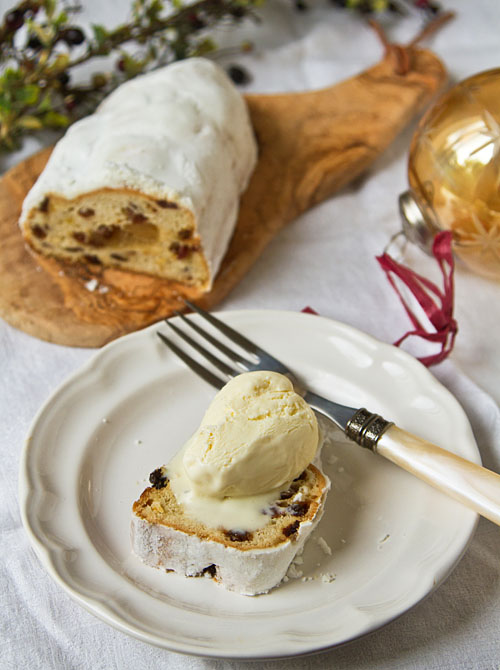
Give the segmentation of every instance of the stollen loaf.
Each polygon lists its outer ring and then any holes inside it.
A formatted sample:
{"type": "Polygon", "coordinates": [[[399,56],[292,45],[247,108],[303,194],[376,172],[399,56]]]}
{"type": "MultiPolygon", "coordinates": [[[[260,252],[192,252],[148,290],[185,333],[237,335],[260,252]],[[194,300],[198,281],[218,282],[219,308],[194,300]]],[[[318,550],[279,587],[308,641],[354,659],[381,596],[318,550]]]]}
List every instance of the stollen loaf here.
{"type": "Polygon", "coordinates": [[[206,291],[210,289],[236,223],[240,194],[244,191],[256,164],[257,148],[245,102],[223,70],[209,59],[191,58],[138,77],[122,85],[106,98],[94,114],[73,124],[56,146],[44,170],[24,200],[20,222],[24,238],[35,255],[67,263],[82,263],[87,266],[119,268],[127,271],[149,275],[206,291]]]}

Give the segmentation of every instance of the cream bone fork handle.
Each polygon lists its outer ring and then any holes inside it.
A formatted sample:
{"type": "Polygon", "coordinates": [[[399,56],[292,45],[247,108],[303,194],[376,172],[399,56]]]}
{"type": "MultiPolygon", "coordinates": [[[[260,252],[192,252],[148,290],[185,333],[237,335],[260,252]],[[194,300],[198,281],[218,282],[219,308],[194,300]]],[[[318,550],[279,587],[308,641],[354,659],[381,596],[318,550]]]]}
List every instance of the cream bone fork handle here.
{"type": "Polygon", "coordinates": [[[297,390],[314,410],[331,420],[344,431],[346,435],[357,444],[382,456],[497,524],[500,525],[500,475],[456,455],[400,428],[393,423],[363,408],[358,409],[342,405],[324,398],[302,387],[292,372],[281,362],[220,320],[196,305],[186,301],[187,305],[230,340],[246,352],[253,360],[236,352],[188,317],[178,313],[183,322],[233,362],[235,368],[223,361],[169,320],[164,320],[176,334],[192,347],[224,375],[225,380],[202,365],[161,332],[156,332],[162,341],[197,374],[213,386],[219,389],[230,379],[246,371],[266,370],[278,372],[289,377],[297,390]]]}

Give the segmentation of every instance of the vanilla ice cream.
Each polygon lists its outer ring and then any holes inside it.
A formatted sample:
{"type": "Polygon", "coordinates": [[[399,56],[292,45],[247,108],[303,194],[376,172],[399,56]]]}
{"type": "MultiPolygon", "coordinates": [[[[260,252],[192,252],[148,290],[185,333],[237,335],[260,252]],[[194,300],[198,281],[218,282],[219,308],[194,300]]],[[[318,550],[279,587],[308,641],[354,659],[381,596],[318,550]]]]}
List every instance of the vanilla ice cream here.
{"type": "Polygon", "coordinates": [[[199,428],[186,445],[183,455],[183,466],[196,495],[220,498],[227,497],[253,496],[276,489],[293,480],[311,463],[317,451],[319,438],[317,421],[314,413],[308,405],[294,390],[291,381],[281,374],[267,371],[256,371],[242,374],[233,379],[221,389],[205,413],[199,428]]]}

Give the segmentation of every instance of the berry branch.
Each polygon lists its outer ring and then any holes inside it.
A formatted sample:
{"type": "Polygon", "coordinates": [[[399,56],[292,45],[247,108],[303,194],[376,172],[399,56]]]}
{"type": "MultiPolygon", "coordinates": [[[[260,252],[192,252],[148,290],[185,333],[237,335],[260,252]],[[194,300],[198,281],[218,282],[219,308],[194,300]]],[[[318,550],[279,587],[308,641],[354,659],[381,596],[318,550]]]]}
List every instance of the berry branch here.
{"type": "MultiPolygon", "coordinates": [[[[86,30],[76,24],[76,18],[81,9],[76,0],[24,0],[5,13],[0,29],[0,150],[15,150],[25,135],[46,128],[65,128],[76,120],[94,111],[99,102],[123,81],[155,68],[187,57],[205,55],[217,49],[209,31],[219,24],[236,25],[247,19],[260,20],[256,11],[266,0],[199,0],[187,4],[179,0],[133,0],[130,19],[112,30],[96,23],[86,30]],[[80,65],[103,57],[110,57],[114,60],[108,70],[95,72],[88,77],[86,83],[79,83],[75,72],[80,65]]],[[[333,6],[342,6],[362,14],[378,11],[405,12],[410,4],[428,13],[439,11],[437,5],[427,0],[386,0],[330,0],[333,6]]],[[[237,84],[248,82],[248,73],[238,65],[228,67],[228,73],[237,84]]],[[[292,0],[290,5],[298,11],[308,11],[310,3],[300,0],[292,0]]],[[[252,47],[246,42],[240,49],[247,50],[252,47]]]]}

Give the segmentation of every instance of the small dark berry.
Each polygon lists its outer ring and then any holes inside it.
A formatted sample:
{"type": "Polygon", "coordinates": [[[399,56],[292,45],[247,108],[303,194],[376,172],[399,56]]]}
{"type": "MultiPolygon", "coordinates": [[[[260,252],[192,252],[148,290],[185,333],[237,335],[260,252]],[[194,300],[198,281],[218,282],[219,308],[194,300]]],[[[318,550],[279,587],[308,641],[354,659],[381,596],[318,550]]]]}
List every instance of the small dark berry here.
{"type": "Polygon", "coordinates": [[[63,71],[57,77],[58,80],[63,87],[67,86],[70,80],[70,76],[67,72],[63,71]]]}
{"type": "Polygon", "coordinates": [[[189,15],[188,19],[191,27],[194,31],[203,29],[206,25],[204,21],[197,16],[198,15],[194,13],[190,15],[189,15]]]}
{"type": "Polygon", "coordinates": [[[24,23],[24,10],[16,9],[9,12],[5,15],[5,25],[9,31],[15,31],[22,27],[24,23]]]}
{"type": "Polygon", "coordinates": [[[432,14],[436,15],[437,14],[442,10],[440,8],[437,4],[433,3],[429,3],[428,6],[428,11],[432,14]]]}
{"type": "Polygon", "coordinates": [[[355,7],[362,14],[363,14],[367,15],[372,13],[373,12],[373,8],[369,0],[366,0],[355,7]]]}
{"type": "Polygon", "coordinates": [[[28,48],[35,50],[39,50],[42,46],[42,44],[40,40],[37,35],[32,34],[29,38],[27,45],[28,48]]]}
{"type": "Polygon", "coordinates": [[[35,16],[38,12],[40,8],[36,3],[27,3],[26,6],[26,10],[29,14],[31,17],[35,16]]]}
{"type": "Polygon", "coordinates": [[[70,46],[82,44],[85,40],[85,36],[83,32],[80,28],[72,27],[64,30],[61,35],[60,38],[70,46]]]}
{"type": "Polygon", "coordinates": [[[246,12],[244,7],[238,6],[240,7],[235,7],[231,10],[231,14],[234,18],[239,19],[243,18],[245,16],[246,12]]]}
{"type": "Polygon", "coordinates": [[[125,60],[122,58],[117,62],[116,67],[119,71],[124,72],[125,70],[125,60]]]}
{"type": "Polygon", "coordinates": [[[76,106],[76,103],[75,99],[71,96],[69,96],[69,97],[65,99],[65,106],[68,111],[72,111],[76,106]]]}
{"type": "Polygon", "coordinates": [[[388,6],[388,10],[393,13],[403,15],[404,13],[401,6],[395,2],[389,2],[388,6]]]}
{"type": "Polygon", "coordinates": [[[232,81],[237,84],[242,85],[248,84],[251,80],[249,73],[245,69],[240,66],[236,65],[232,65],[228,67],[227,72],[232,81]]]}

